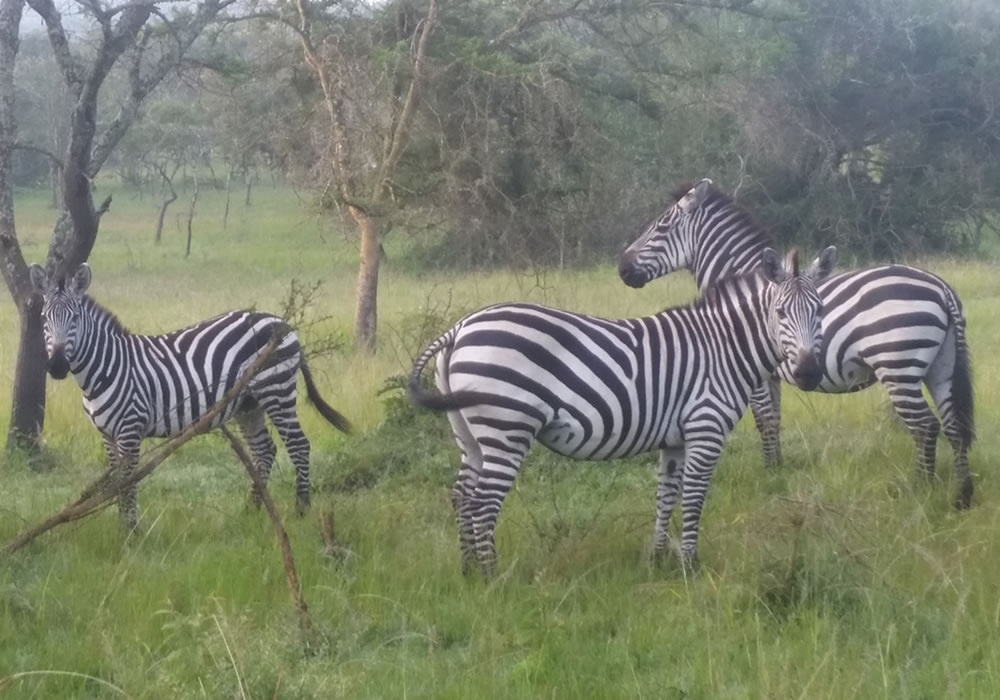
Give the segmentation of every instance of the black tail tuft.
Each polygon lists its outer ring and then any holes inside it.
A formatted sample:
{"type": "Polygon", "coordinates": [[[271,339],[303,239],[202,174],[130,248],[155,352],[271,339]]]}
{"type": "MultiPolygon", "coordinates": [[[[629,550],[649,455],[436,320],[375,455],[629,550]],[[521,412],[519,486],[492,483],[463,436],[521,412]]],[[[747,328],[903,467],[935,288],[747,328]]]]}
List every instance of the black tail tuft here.
{"type": "Polygon", "coordinates": [[[349,434],[354,430],[349,420],[337,411],[324,400],[319,393],[311,372],[303,356],[302,362],[300,367],[305,381],[308,397],[320,414],[335,427],[342,432],[349,434]]]}
{"type": "Polygon", "coordinates": [[[970,352],[967,345],[965,336],[964,319],[960,319],[955,322],[956,353],[954,369],[952,379],[952,404],[959,426],[961,438],[965,447],[970,447],[975,438],[973,374],[972,370],[970,352]]]}
{"type": "Polygon", "coordinates": [[[415,382],[412,377],[407,391],[412,401],[423,408],[438,411],[447,411],[456,410],[486,403],[490,403],[491,397],[487,394],[471,391],[461,391],[444,394],[436,394],[428,391],[420,384],[418,375],[415,382]]]}

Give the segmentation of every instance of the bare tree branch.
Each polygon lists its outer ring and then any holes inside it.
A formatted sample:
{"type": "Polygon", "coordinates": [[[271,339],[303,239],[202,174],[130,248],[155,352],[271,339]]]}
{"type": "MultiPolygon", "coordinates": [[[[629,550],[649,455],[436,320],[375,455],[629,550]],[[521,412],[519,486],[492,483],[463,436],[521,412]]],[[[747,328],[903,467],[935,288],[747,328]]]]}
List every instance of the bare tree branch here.
{"type": "Polygon", "coordinates": [[[167,25],[175,44],[146,73],[142,74],[142,60],[152,34],[152,28],[148,27],[136,44],[129,70],[129,93],[127,99],[94,147],[88,171],[91,177],[95,176],[137,117],[140,105],[154,88],[163,80],[170,71],[178,67],[184,55],[196,39],[209,24],[216,20],[220,12],[234,4],[237,0],[210,0],[199,5],[197,10],[186,24],[173,24],[167,25]]]}
{"type": "Polygon", "coordinates": [[[56,61],[71,92],[75,98],[79,96],[83,83],[83,69],[72,54],[67,37],[64,30],[60,14],[51,0],[28,0],[29,5],[44,21],[56,61]]]}
{"type": "Polygon", "coordinates": [[[63,167],[63,163],[61,159],[50,151],[44,148],[30,144],[20,143],[14,143],[11,147],[12,150],[20,150],[38,153],[47,157],[61,169],[63,167]]]}
{"type": "Polygon", "coordinates": [[[391,146],[388,155],[381,164],[375,186],[374,199],[378,199],[380,194],[388,192],[389,180],[394,176],[397,165],[409,139],[409,132],[426,75],[424,64],[429,38],[437,23],[438,11],[438,0],[430,0],[427,15],[418,30],[420,32],[413,64],[414,73],[395,129],[392,135],[391,146]]]}
{"type": "MultiPolygon", "coordinates": [[[[290,541],[266,484],[262,481],[250,455],[237,437],[226,426],[221,426],[220,430],[226,438],[244,466],[257,493],[260,497],[273,526],[281,551],[287,581],[298,616],[300,628],[304,635],[308,635],[314,630],[315,626],[302,593],[302,587],[297,573],[290,541]]],[[[308,648],[312,640],[307,636],[305,641],[308,648]]]]}

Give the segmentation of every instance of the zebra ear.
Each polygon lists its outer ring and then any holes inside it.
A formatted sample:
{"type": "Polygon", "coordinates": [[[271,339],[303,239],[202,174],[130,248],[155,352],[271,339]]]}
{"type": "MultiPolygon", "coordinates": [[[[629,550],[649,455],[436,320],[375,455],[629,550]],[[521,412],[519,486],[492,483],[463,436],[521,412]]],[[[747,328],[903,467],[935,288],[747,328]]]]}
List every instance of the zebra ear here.
{"type": "Polygon", "coordinates": [[[43,295],[48,291],[49,283],[48,275],[44,267],[38,264],[32,264],[29,269],[29,276],[34,291],[43,295]]]}
{"type": "Polygon", "coordinates": [[[87,290],[91,282],[92,275],[90,267],[87,263],[82,263],[74,272],[70,280],[67,290],[76,295],[83,295],[87,290]]]}
{"type": "Polygon", "coordinates": [[[833,270],[836,263],[837,255],[837,250],[835,246],[829,246],[820,253],[806,272],[806,275],[815,282],[819,282],[829,276],[833,270]]]}
{"type": "Polygon", "coordinates": [[[785,271],[781,257],[773,248],[766,248],[762,251],[761,258],[761,270],[765,278],[772,283],[779,284],[788,278],[788,273],[785,271]]]}
{"type": "Polygon", "coordinates": [[[689,214],[701,206],[708,194],[712,185],[712,180],[705,178],[696,183],[678,202],[678,205],[685,214],[689,214]]]}

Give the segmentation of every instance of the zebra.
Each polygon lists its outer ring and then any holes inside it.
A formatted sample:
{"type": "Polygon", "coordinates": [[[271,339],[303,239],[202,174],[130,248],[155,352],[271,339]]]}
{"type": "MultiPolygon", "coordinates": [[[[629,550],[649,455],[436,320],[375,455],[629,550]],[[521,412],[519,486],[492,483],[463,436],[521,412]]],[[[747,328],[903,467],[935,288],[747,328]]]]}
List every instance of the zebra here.
{"type": "MultiPolygon", "coordinates": [[[[302,515],[310,503],[309,470],[310,446],[296,414],[297,374],[301,370],[309,399],[328,422],[345,433],[351,430],[350,422],[321,398],[295,332],[281,318],[271,314],[246,310],[228,312],[192,326],[161,335],[131,334],[114,315],[86,294],[93,274],[85,262],[66,277],[51,278],[41,265],[30,266],[32,288],[43,297],[43,321],[49,375],[62,380],[71,372],[82,389],[85,412],[101,434],[109,463],[122,482],[132,474],[139,457],[140,442],[147,437],[171,437],[196,421],[234,385],[276,333],[281,337],[272,357],[241,394],[220,412],[211,425],[215,428],[234,416],[250,448],[253,462],[262,483],[267,483],[277,450],[264,418],[269,418],[284,443],[296,471],[297,509],[302,515]]],[[[120,486],[119,509],[125,528],[133,531],[138,521],[137,486],[120,486]]],[[[253,487],[250,498],[259,506],[261,494],[253,487]]]]}
{"type": "MultiPolygon", "coordinates": [[[[974,438],[974,388],[962,304],[954,290],[938,276],[910,266],[891,264],[840,273],[817,286],[824,305],[823,324],[824,346],[819,360],[824,374],[816,391],[841,394],[866,388],[879,381],[887,390],[894,409],[907,426],[916,445],[918,471],[932,479],[935,469],[936,440],[942,427],[952,447],[959,486],[954,504],[959,510],[970,507],[974,488],[966,457],[974,438]],[[922,384],[926,384],[941,417],[935,416],[923,395],[922,384]]],[[[626,285],[637,288],[683,267],[691,271],[702,292],[727,275],[744,273],[757,266],[761,250],[773,244],[771,237],[750,215],[706,178],[693,185],[682,185],[674,194],[675,201],[621,255],[619,274],[626,285]]],[[[776,464],[780,461],[780,382],[773,376],[756,390],[750,404],[762,439],[765,463],[776,464]]],[[[788,364],[780,365],[778,375],[787,381],[791,377],[788,364]]]]}
{"type": "Polygon", "coordinates": [[[537,440],[558,454],[583,460],[606,460],[660,450],[653,556],[662,555],[668,543],[667,525],[678,496],[682,494],[682,563],[695,565],[699,519],[711,477],[727,436],[746,410],[751,391],[786,357],[799,384],[809,389],[819,381],[820,371],[815,354],[819,346],[821,304],[814,284],[831,272],[837,251],[830,246],[803,272],[793,251],[784,263],[773,249],[762,250],[760,271],[724,280],[695,302],[641,318],[610,320],[529,303],[500,303],[469,314],[435,340],[417,359],[407,384],[412,401],[423,407],[447,413],[461,456],[461,467],[452,492],[464,572],[468,574],[477,562],[488,578],[496,568],[495,529],[501,506],[533,441],[537,440]],[[435,355],[437,393],[422,387],[421,373],[435,355]]]}

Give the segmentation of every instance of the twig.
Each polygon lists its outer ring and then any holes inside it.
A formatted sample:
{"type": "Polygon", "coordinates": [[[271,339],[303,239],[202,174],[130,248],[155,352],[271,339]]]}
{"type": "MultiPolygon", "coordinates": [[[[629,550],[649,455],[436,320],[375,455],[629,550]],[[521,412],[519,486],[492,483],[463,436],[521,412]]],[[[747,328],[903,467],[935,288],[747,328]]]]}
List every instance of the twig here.
{"type": "Polygon", "coordinates": [[[324,552],[328,557],[335,558],[340,558],[341,551],[336,544],[335,530],[334,525],[334,519],[332,510],[322,512],[319,518],[322,536],[325,546],[324,552]]]}
{"type": "Polygon", "coordinates": [[[112,478],[113,470],[109,469],[85,489],[77,499],[40,523],[22,532],[1,550],[3,554],[10,554],[24,547],[42,534],[62,524],[84,518],[102,509],[124,488],[139,482],[153,471],[175,451],[192,438],[210,428],[214,420],[243,390],[269,359],[281,340],[277,335],[270,340],[261,353],[247,369],[236,384],[198,420],[176,436],[146,453],[146,461],[127,478],[120,481],[112,478]]]}
{"type": "MultiPolygon", "coordinates": [[[[305,635],[314,630],[314,623],[308,611],[308,607],[302,595],[301,584],[297,574],[290,541],[266,484],[262,481],[250,455],[242,443],[224,424],[220,429],[243,464],[270,518],[280,545],[285,572],[299,620],[300,628],[305,635]]],[[[308,636],[305,643],[309,645],[308,636]]]]}

